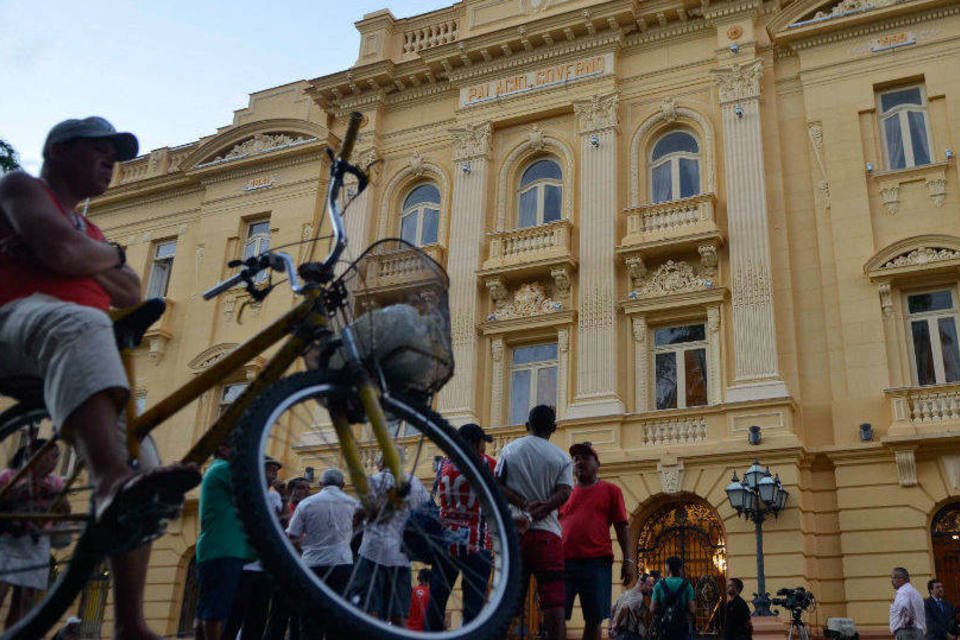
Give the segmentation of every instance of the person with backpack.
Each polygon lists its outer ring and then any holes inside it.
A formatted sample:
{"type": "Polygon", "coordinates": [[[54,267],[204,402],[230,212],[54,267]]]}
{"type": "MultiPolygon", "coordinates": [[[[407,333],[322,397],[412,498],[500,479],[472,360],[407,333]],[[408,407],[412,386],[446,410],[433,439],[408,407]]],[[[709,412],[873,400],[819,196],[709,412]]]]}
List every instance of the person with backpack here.
{"type": "Polygon", "coordinates": [[[683,561],[675,555],[666,559],[667,577],[659,581],[654,588],[650,610],[656,620],[657,640],[689,640],[692,620],[695,614],[695,600],[693,587],[682,575],[683,561]]]}

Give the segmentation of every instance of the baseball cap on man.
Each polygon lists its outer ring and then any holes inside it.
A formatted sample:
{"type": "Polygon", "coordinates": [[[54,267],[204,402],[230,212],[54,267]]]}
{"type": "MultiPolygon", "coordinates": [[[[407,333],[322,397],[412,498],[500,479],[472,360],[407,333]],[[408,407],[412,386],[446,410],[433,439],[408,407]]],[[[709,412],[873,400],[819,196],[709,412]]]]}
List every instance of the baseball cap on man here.
{"type": "Polygon", "coordinates": [[[52,145],[58,144],[81,138],[106,138],[111,140],[116,148],[118,161],[124,161],[136,158],[139,147],[137,138],[130,132],[118,132],[111,123],[101,117],[93,116],[82,119],[69,119],[56,124],[49,132],[44,145],[44,156],[52,145]]]}
{"type": "Polygon", "coordinates": [[[493,442],[493,437],[487,434],[478,424],[472,423],[467,423],[460,427],[458,431],[460,437],[469,442],[474,442],[480,440],[487,442],[493,442]]]}
{"type": "Polygon", "coordinates": [[[570,456],[583,455],[592,455],[599,464],[599,458],[596,451],[588,441],[583,443],[579,443],[573,444],[569,449],[570,456]]]}
{"type": "Polygon", "coordinates": [[[80,618],[76,616],[69,616],[66,621],[66,625],[81,624],[82,622],[81,618],[80,618]]]}
{"type": "Polygon", "coordinates": [[[283,467],[283,466],[279,461],[275,459],[270,456],[264,456],[264,465],[275,465],[279,469],[283,467]]]}

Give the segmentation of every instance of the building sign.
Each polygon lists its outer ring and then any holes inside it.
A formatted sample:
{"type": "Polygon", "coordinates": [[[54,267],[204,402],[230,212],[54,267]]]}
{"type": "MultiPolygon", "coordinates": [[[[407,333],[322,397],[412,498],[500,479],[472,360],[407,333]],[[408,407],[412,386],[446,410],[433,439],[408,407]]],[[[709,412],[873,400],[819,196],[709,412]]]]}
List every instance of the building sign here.
{"type": "Polygon", "coordinates": [[[899,33],[886,34],[872,40],[870,48],[872,52],[879,52],[915,44],[917,41],[915,35],[911,32],[897,32],[899,33]]]}
{"type": "Polygon", "coordinates": [[[509,97],[550,88],[584,80],[613,74],[613,53],[606,53],[537,69],[501,78],[467,86],[460,88],[460,108],[470,107],[509,97]]]}
{"type": "Polygon", "coordinates": [[[252,179],[243,186],[243,190],[248,192],[272,187],[274,185],[276,178],[274,177],[260,176],[252,179]]]}

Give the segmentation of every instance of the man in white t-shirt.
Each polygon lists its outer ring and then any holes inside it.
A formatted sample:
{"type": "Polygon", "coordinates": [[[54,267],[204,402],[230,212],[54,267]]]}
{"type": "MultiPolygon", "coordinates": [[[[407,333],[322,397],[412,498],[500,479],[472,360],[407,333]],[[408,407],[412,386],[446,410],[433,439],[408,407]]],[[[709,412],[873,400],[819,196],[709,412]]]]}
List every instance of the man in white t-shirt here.
{"type": "MultiPolygon", "coordinates": [[[[351,544],[355,528],[359,524],[360,502],[342,490],[345,483],[344,473],[338,469],[331,468],[324,471],[321,478],[322,489],[318,493],[304,499],[296,507],[287,530],[289,538],[302,549],[302,560],[333,590],[342,595],[350,582],[353,563],[351,544]]],[[[304,617],[301,620],[303,638],[333,637],[328,626],[304,617]]]]}
{"type": "Polygon", "coordinates": [[[526,425],[530,434],[508,443],[502,450],[495,473],[517,519],[521,520],[521,528],[528,526],[521,539],[521,554],[524,573],[524,585],[529,584],[530,573],[536,576],[545,632],[548,640],[559,640],[565,637],[564,609],[565,597],[563,577],[564,559],[558,509],[570,496],[573,484],[571,458],[562,450],[548,441],[556,428],[554,409],[545,405],[538,405],[530,411],[526,425]]]}

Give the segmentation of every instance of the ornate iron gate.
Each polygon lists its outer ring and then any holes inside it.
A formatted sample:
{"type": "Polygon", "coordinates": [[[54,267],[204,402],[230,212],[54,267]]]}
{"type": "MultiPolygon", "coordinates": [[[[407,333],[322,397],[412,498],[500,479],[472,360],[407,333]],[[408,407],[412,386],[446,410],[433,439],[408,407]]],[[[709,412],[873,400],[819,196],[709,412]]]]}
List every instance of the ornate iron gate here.
{"type": "Polygon", "coordinates": [[[696,623],[697,635],[717,635],[722,631],[719,612],[723,603],[726,579],[726,551],[722,524],[715,510],[707,503],[694,499],[667,503],[652,511],[641,525],[637,543],[638,567],[641,572],[656,570],[663,572],[665,560],[671,556],[677,556],[684,561],[684,575],[693,585],[696,597],[696,623]]]}
{"type": "Polygon", "coordinates": [[[933,519],[931,526],[931,534],[935,565],[935,575],[944,585],[946,599],[950,602],[960,602],[960,503],[955,502],[947,505],[938,512],[933,519]]]}

